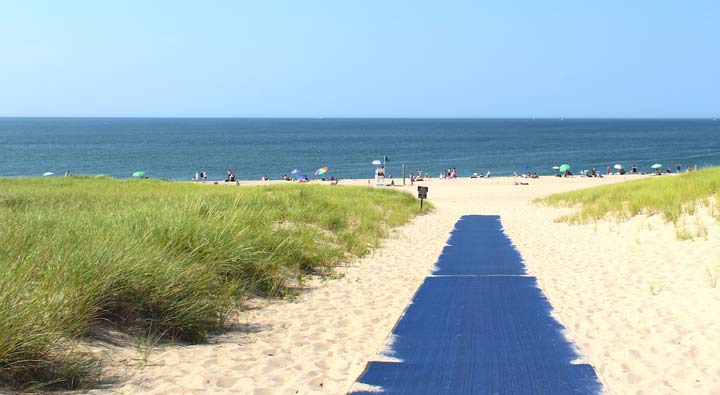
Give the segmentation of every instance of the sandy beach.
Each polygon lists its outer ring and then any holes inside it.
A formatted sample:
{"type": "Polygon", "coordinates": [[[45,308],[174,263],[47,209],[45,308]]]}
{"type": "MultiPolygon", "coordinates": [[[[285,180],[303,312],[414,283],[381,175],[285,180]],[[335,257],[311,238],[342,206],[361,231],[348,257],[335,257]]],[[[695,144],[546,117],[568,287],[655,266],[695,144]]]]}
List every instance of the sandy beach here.
{"type": "MultiPolygon", "coordinates": [[[[358,259],[339,269],[340,279],[312,279],[296,300],[252,300],[248,309],[238,314],[232,330],[212,337],[208,344],[188,346],[160,345],[145,354],[132,347],[105,346],[108,360],[105,373],[117,382],[90,394],[342,394],[348,392],[368,361],[375,360],[387,343],[389,333],[425,276],[430,273],[456,220],[464,214],[499,214],[505,229],[523,256],[530,274],[535,276],[553,306],[555,316],[567,329],[567,337],[576,343],[586,360],[595,368],[608,394],[720,394],[720,257],[720,225],[706,212],[689,222],[701,221],[708,230],[707,238],[677,241],[674,227],[657,217],[637,217],[623,224],[605,221],[584,225],[572,225],[554,221],[564,210],[535,205],[532,199],[553,193],[638,178],[629,176],[613,176],[600,179],[544,177],[540,179],[522,179],[530,185],[513,185],[514,178],[434,180],[395,188],[415,193],[417,185],[429,186],[428,198],[437,209],[392,232],[371,255],[358,259]]],[[[341,185],[368,185],[367,180],[341,180],[341,185]]],[[[264,182],[249,182],[242,185],[256,185],[264,182]]]]}

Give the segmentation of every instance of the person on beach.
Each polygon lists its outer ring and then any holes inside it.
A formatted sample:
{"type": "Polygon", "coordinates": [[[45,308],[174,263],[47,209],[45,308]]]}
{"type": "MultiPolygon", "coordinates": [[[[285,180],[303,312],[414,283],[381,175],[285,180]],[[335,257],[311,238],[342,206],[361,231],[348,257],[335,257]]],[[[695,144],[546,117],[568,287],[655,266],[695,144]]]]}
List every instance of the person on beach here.
{"type": "Polygon", "coordinates": [[[680,173],[682,168],[682,166],[679,162],[676,166],[677,173],[680,173]]]}
{"type": "Polygon", "coordinates": [[[67,170],[64,175],[64,177],[70,177],[71,175],[70,171],[68,170],[67,170]]]}
{"type": "Polygon", "coordinates": [[[631,169],[631,173],[634,174],[638,174],[636,173],[638,172],[637,165],[633,165],[631,169]]]}
{"type": "Polygon", "coordinates": [[[607,175],[611,175],[611,167],[612,166],[608,165],[606,171],[607,169],[607,175]]]}
{"type": "Polygon", "coordinates": [[[232,170],[233,169],[228,168],[227,171],[226,183],[227,182],[231,182],[235,181],[235,176],[232,170]]]}

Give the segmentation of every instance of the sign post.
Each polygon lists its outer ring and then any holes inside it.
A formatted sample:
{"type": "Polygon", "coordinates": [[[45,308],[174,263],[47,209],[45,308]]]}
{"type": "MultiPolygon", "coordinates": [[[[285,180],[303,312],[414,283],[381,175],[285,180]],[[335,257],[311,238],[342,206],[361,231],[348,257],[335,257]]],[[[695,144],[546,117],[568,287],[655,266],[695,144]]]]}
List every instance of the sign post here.
{"type": "Polygon", "coordinates": [[[429,188],[425,186],[418,186],[418,197],[420,200],[420,208],[422,211],[423,203],[424,199],[427,199],[427,193],[429,188]]]}

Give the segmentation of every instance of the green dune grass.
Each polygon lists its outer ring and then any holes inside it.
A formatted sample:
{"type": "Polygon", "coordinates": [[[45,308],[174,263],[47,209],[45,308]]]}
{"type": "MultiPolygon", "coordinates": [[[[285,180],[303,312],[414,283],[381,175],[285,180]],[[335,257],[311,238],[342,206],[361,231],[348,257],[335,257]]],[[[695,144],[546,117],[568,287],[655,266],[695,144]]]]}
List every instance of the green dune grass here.
{"type": "Polygon", "coordinates": [[[576,207],[576,211],[560,219],[573,223],[586,223],[604,219],[611,219],[623,221],[639,214],[662,215],[665,220],[677,224],[682,215],[694,215],[699,206],[708,207],[712,215],[720,220],[720,201],[716,199],[720,186],[720,168],[715,167],[676,176],[666,176],[654,177],[557,194],[536,200],[536,202],[557,207],[576,207]]]}
{"type": "Polygon", "coordinates": [[[209,332],[220,329],[249,294],[282,295],[293,289],[305,272],[326,273],[339,263],[368,252],[390,228],[405,223],[420,210],[416,200],[409,194],[383,189],[310,185],[283,185],[244,188],[218,187],[145,180],[120,181],[107,178],[74,177],[49,179],[0,179],[0,381],[0,386],[19,388],[54,385],[65,389],[82,386],[97,365],[96,361],[75,351],[78,340],[88,336],[100,322],[109,322],[137,336],[156,336],[201,343],[209,332]]]}

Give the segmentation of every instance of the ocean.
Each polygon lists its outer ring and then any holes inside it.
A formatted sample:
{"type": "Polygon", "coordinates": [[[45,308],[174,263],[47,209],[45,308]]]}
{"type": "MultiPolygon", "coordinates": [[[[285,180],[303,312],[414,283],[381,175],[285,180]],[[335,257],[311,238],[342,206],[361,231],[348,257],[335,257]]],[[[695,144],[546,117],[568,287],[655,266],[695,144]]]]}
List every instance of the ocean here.
{"type": "Polygon", "coordinates": [[[311,177],[316,168],[327,165],[330,169],[324,177],[371,178],[375,169],[370,162],[388,157],[386,173],[400,178],[402,163],[414,172],[421,168],[435,176],[448,167],[455,167],[460,177],[490,171],[494,175],[508,175],[528,169],[543,175],[553,174],[552,166],[568,163],[575,172],[595,167],[602,172],[609,165],[619,163],[628,168],[636,164],[640,171],[650,172],[654,162],[675,169],[676,164],[705,166],[720,165],[720,121],[710,119],[330,119],[139,118],[0,118],[0,176],[40,176],[46,172],[96,175],[102,174],[120,178],[130,177],[134,171],[145,171],[148,177],[161,179],[190,180],[197,171],[205,170],[210,180],[223,179],[228,168],[232,168],[237,178],[251,180],[266,176],[276,180],[296,167],[311,177]]]}

